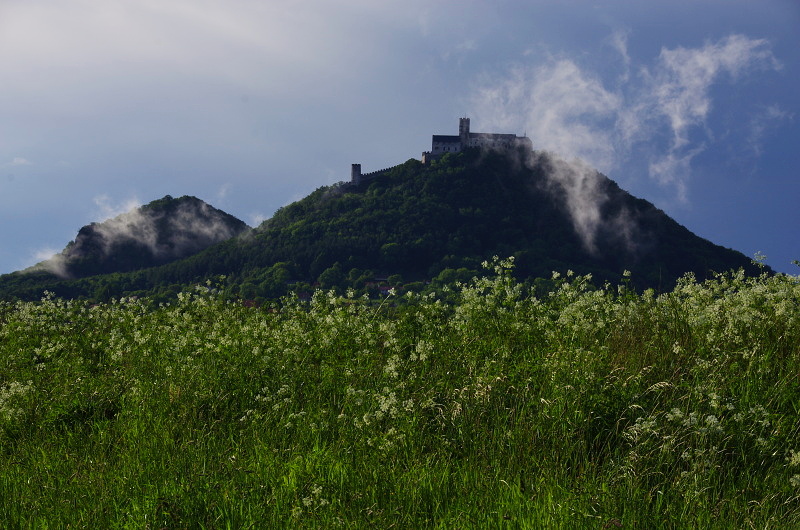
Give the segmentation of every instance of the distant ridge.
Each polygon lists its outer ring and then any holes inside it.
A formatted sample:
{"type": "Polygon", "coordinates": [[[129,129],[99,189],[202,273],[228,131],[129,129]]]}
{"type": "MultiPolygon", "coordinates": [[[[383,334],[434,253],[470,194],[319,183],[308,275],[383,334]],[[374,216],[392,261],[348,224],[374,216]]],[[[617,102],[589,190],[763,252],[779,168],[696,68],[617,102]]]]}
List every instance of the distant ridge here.
{"type": "Polygon", "coordinates": [[[32,267],[29,271],[46,271],[64,279],[73,279],[102,274],[125,272],[161,265],[192,255],[214,244],[240,234],[250,228],[245,223],[195,197],[185,196],[176,199],[169,195],[105,221],[84,226],[79,231],[74,241],[70,242],[62,252],[32,267]]]}

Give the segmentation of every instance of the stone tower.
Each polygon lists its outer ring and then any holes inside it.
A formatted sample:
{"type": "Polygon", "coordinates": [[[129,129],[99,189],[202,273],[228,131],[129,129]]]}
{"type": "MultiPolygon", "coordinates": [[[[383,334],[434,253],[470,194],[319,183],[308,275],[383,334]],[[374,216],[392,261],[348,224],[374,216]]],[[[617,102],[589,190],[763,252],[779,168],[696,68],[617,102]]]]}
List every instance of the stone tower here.
{"type": "Polygon", "coordinates": [[[351,165],[351,182],[355,184],[359,184],[361,180],[361,164],[359,163],[357,164],[355,163],[351,165]]]}
{"type": "Polygon", "coordinates": [[[470,125],[470,119],[465,117],[459,119],[459,135],[462,149],[469,145],[470,125]]]}

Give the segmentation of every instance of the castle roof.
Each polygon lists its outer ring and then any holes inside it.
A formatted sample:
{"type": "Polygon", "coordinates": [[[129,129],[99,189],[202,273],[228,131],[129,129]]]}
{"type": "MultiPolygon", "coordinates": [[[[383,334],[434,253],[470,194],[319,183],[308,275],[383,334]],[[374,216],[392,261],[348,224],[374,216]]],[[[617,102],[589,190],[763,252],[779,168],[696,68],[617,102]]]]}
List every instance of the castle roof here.
{"type": "Polygon", "coordinates": [[[460,143],[460,136],[456,135],[432,135],[432,141],[436,143],[460,143]]]}
{"type": "Polygon", "coordinates": [[[470,138],[480,138],[503,139],[512,139],[521,138],[514,134],[496,133],[476,133],[470,132],[469,135],[470,138]]]}

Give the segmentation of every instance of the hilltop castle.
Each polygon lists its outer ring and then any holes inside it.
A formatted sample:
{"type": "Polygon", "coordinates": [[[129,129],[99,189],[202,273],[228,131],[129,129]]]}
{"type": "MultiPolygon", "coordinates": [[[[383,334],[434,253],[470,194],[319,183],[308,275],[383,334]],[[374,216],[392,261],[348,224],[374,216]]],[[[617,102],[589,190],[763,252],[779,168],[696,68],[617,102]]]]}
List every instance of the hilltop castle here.
{"type": "Polygon", "coordinates": [[[474,147],[489,149],[510,149],[518,147],[522,147],[532,150],[532,141],[526,136],[519,137],[514,134],[480,133],[470,132],[470,119],[465,117],[459,119],[459,135],[433,135],[431,151],[422,152],[422,162],[427,163],[431,160],[449,153],[455,153],[467,148],[474,147]]]}
{"type": "MultiPolygon", "coordinates": [[[[470,119],[465,117],[459,119],[459,135],[432,135],[432,144],[431,151],[423,151],[421,160],[423,164],[428,164],[432,160],[448,153],[456,153],[468,148],[475,147],[479,148],[505,150],[521,147],[532,151],[532,141],[526,136],[518,136],[514,134],[480,133],[470,132],[470,119]]],[[[361,174],[361,164],[352,164],[351,171],[351,183],[358,184],[366,178],[371,178],[383,173],[386,169],[366,174],[361,174]]]]}

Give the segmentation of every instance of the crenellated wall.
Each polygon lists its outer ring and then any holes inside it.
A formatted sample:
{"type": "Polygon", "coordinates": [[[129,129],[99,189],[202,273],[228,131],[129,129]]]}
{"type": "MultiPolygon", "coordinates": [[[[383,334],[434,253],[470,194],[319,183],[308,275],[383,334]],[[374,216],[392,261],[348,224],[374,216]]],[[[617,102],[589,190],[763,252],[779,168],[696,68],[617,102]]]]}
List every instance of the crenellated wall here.
{"type": "Polygon", "coordinates": [[[367,173],[361,173],[361,164],[352,164],[351,173],[351,183],[358,185],[359,184],[366,181],[366,180],[370,180],[387,172],[399,166],[400,164],[387,168],[367,173]]]}

